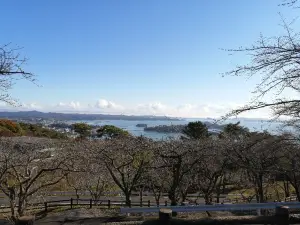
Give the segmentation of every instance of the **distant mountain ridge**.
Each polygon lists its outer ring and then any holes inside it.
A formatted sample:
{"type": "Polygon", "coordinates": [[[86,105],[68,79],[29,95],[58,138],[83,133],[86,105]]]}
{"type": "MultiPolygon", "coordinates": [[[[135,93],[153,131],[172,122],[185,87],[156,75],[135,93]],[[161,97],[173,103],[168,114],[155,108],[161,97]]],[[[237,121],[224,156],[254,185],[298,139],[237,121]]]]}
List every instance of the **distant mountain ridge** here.
{"type": "Polygon", "coordinates": [[[25,119],[38,118],[42,119],[67,120],[163,120],[178,121],[181,119],[163,116],[144,116],[124,115],[120,115],[98,114],[89,114],[67,113],[60,113],[50,112],[28,111],[23,111],[13,112],[4,111],[0,112],[0,118],[13,119],[25,119]]]}

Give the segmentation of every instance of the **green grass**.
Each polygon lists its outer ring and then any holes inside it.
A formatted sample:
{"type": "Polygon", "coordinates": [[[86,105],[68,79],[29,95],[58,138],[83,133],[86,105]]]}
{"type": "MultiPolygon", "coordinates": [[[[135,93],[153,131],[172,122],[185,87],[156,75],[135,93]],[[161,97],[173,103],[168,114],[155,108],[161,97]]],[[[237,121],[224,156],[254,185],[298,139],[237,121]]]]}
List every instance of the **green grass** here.
{"type": "MultiPolygon", "coordinates": [[[[265,196],[268,196],[268,199],[271,200],[284,200],[285,197],[284,188],[283,182],[279,181],[281,182],[277,182],[274,184],[264,184],[264,190],[265,196]]],[[[245,188],[247,189],[242,189],[229,192],[229,194],[241,194],[241,193],[246,197],[250,197],[255,195],[255,189],[253,188],[245,188]]],[[[290,184],[289,187],[290,194],[295,194],[295,190],[294,189],[290,184]]],[[[234,196],[229,195],[228,198],[228,199],[232,200],[236,200],[236,197],[234,196]]],[[[238,200],[242,200],[241,196],[238,200]]]]}

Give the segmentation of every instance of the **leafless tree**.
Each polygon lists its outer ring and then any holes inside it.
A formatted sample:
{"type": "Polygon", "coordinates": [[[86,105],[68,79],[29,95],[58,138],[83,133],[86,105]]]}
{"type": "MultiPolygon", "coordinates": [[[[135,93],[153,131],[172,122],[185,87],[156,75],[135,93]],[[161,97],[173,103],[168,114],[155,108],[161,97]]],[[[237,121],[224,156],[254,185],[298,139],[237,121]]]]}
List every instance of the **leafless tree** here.
{"type": "Polygon", "coordinates": [[[147,139],[142,137],[135,138],[133,137],[124,138],[109,140],[105,140],[104,150],[101,156],[104,161],[106,167],[111,177],[115,183],[121,190],[125,196],[126,205],[130,205],[131,194],[134,189],[140,185],[141,178],[150,164],[152,159],[153,155],[152,151],[153,141],[147,139]]]}
{"type": "Polygon", "coordinates": [[[256,194],[257,202],[265,202],[265,197],[264,186],[273,175],[274,171],[278,170],[278,166],[283,155],[283,148],[284,144],[281,137],[273,136],[267,133],[255,133],[244,139],[236,143],[232,147],[228,149],[228,155],[235,164],[236,168],[240,169],[246,173],[249,182],[252,184],[256,194]]]}
{"type": "Polygon", "coordinates": [[[49,156],[46,152],[40,150],[47,148],[46,145],[14,143],[12,141],[0,140],[0,168],[1,173],[0,186],[1,191],[7,196],[10,202],[11,212],[13,218],[24,215],[29,200],[33,198],[38,191],[48,187],[59,183],[63,179],[64,179],[69,170],[69,167],[67,159],[71,158],[67,150],[65,151],[58,151],[62,146],[58,147],[55,156],[49,156]]]}
{"type": "Polygon", "coordinates": [[[75,191],[76,197],[78,199],[80,198],[80,194],[85,191],[85,184],[84,186],[85,181],[84,181],[87,175],[87,173],[82,171],[77,171],[75,172],[71,172],[67,175],[66,179],[68,187],[69,187],[75,191]]]}
{"type": "Polygon", "coordinates": [[[86,178],[83,178],[84,184],[84,186],[86,189],[90,194],[94,202],[94,204],[98,204],[100,200],[100,197],[105,195],[105,192],[112,191],[114,185],[113,181],[110,176],[108,176],[109,173],[103,162],[97,163],[91,163],[87,165],[87,173],[85,174],[86,178]]]}
{"type": "Polygon", "coordinates": [[[194,169],[195,170],[193,174],[194,178],[195,184],[200,193],[204,195],[204,199],[206,204],[212,204],[213,195],[216,191],[217,187],[221,184],[222,178],[225,174],[227,166],[227,157],[225,157],[225,152],[224,148],[227,147],[225,140],[211,140],[211,143],[209,144],[209,148],[206,148],[203,150],[201,160],[199,160],[194,169]]]}
{"type": "Polygon", "coordinates": [[[78,200],[80,195],[83,192],[87,191],[86,187],[92,174],[90,174],[91,170],[90,172],[91,163],[95,161],[94,158],[95,157],[94,152],[100,142],[101,141],[94,141],[82,140],[80,141],[76,141],[72,143],[73,152],[74,151],[78,152],[80,153],[80,157],[75,157],[71,160],[72,164],[72,170],[68,175],[66,179],[68,186],[72,188],[75,192],[78,200]]]}
{"type": "Polygon", "coordinates": [[[285,6],[293,6],[291,7],[297,6],[297,4],[298,0],[283,0],[282,4],[280,5],[285,6]]]}
{"type": "Polygon", "coordinates": [[[152,164],[149,169],[148,169],[146,174],[145,177],[147,184],[148,189],[153,193],[157,206],[159,206],[162,195],[166,189],[169,178],[170,179],[168,171],[164,168],[162,168],[162,164],[160,159],[161,158],[157,157],[152,162],[152,164]]]}
{"type": "MultiPolygon", "coordinates": [[[[224,117],[234,116],[247,111],[268,108],[273,112],[275,119],[283,116],[290,119],[288,125],[297,125],[300,118],[300,99],[298,99],[300,79],[300,59],[299,55],[300,51],[300,33],[293,29],[293,22],[290,23],[282,18],[282,25],[284,34],[269,38],[262,35],[260,37],[256,43],[249,47],[227,50],[231,53],[243,53],[249,55],[251,59],[248,64],[238,66],[234,69],[226,73],[226,75],[243,76],[250,77],[256,75],[261,77],[260,81],[254,89],[254,97],[250,103],[238,109],[234,110],[224,117]],[[264,100],[267,95],[272,96],[271,100],[264,100]]],[[[281,4],[288,6],[295,6],[298,1],[296,0],[286,0],[281,4]]]]}
{"type": "Polygon", "coordinates": [[[289,194],[289,188],[288,184],[290,183],[294,189],[297,197],[298,201],[300,201],[300,165],[299,161],[300,159],[299,146],[300,148],[299,143],[293,140],[288,141],[290,142],[286,142],[285,147],[285,156],[281,162],[279,166],[279,173],[285,182],[284,183],[284,191],[287,198],[289,194]]]}
{"type": "Polygon", "coordinates": [[[0,47],[0,100],[5,102],[11,105],[14,105],[18,102],[14,99],[13,99],[9,93],[9,91],[14,85],[17,80],[24,79],[29,81],[34,82],[35,80],[33,73],[24,71],[24,66],[28,59],[22,57],[20,53],[21,49],[17,47],[13,48],[11,44],[7,44],[0,47]]]}
{"type": "Polygon", "coordinates": [[[166,189],[168,193],[168,196],[171,202],[171,205],[177,205],[180,199],[185,197],[189,187],[191,185],[188,178],[193,171],[193,169],[196,165],[202,158],[202,152],[210,146],[206,143],[210,140],[208,139],[202,140],[183,140],[163,141],[157,146],[156,151],[156,157],[160,157],[162,161],[161,167],[167,170],[169,175],[168,176],[169,178],[166,189]]]}

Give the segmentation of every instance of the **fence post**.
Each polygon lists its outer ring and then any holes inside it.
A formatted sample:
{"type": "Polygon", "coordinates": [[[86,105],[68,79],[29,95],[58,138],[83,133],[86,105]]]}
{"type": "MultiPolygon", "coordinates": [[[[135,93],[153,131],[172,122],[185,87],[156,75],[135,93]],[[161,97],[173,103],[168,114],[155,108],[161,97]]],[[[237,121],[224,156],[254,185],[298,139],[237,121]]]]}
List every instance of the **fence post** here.
{"type": "Polygon", "coordinates": [[[171,224],[172,212],[172,210],[170,209],[160,209],[159,214],[159,220],[160,224],[162,224],[166,225],[171,224]]]}
{"type": "Polygon", "coordinates": [[[129,208],[131,208],[131,200],[129,200],[129,208]]]}
{"type": "Polygon", "coordinates": [[[148,200],[148,207],[150,207],[150,200],[148,200]]]}
{"type": "Polygon", "coordinates": [[[168,204],[166,200],[165,202],[165,206],[169,205],[168,204]]]}
{"type": "Polygon", "coordinates": [[[48,207],[47,202],[44,202],[45,210],[46,213],[48,211],[48,207]]]}
{"type": "Polygon", "coordinates": [[[90,199],[90,208],[92,208],[92,201],[94,200],[90,199]]]}
{"type": "Polygon", "coordinates": [[[280,206],[276,207],[276,209],[275,214],[277,222],[276,224],[279,225],[289,225],[289,207],[287,206],[280,206]]]}
{"type": "Polygon", "coordinates": [[[141,198],[140,201],[140,207],[143,207],[143,202],[141,198]]]}
{"type": "Polygon", "coordinates": [[[112,201],[108,200],[108,206],[109,210],[111,207],[111,202],[112,201]]]}
{"type": "Polygon", "coordinates": [[[73,198],[71,198],[70,201],[70,206],[72,210],[73,207],[73,198]]]}

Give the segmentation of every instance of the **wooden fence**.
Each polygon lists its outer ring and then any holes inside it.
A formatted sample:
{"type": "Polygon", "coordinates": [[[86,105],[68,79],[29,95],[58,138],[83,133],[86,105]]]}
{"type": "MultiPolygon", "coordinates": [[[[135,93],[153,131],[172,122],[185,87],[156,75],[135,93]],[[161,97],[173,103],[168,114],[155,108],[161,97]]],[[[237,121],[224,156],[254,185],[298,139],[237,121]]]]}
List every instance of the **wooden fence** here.
{"type": "MultiPolygon", "coordinates": [[[[68,207],[71,209],[78,207],[84,207],[93,208],[93,207],[109,209],[113,208],[128,207],[146,207],[157,206],[157,204],[149,200],[147,201],[130,201],[130,206],[126,205],[125,201],[115,201],[104,199],[97,200],[89,199],[84,199],[70,198],[72,199],[59,200],[43,202],[34,203],[27,206],[28,210],[42,210],[46,212],[50,210],[50,209],[54,209],[60,207],[68,207]]],[[[0,209],[3,212],[8,212],[10,211],[10,207],[6,206],[2,206],[0,209]]],[[[168,206],[168,201],[165,201],[164,204],[160,204],[159,206],[168,206]]]]}
{"type": "Polygon", "coordinates": [[[150,200],[146,201],[136,201],[134,202],[130,201],[129,205],[126,205],[125,201],[118,201],[106,200],[80,199],[75,198],[77,199],[70,198],[72,199],[54,201],[50,201],[44,202],[44,210],[47,212],[49,208],[53,208],[63,206],[69,206],[71,209],[78,206],[86,206],[90,208],[92,208],[96,206],[99,207],[104,207],[109,209],[112,208],[125,206],[129,207],[136,206],[141,207],[162,206],[168,206],[168,202],[166,200],[164,204],[157,205],[156,203],[152,204],[150,200]]]}

